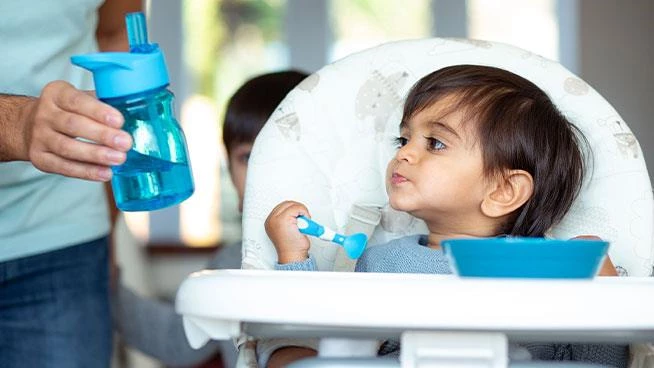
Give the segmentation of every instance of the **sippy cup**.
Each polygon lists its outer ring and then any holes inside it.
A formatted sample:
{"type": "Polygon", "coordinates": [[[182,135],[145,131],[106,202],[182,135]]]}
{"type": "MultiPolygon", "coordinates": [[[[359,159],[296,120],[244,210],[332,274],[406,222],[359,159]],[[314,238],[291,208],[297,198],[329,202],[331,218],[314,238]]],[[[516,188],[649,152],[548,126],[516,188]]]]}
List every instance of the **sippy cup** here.
{"type": "Polygon", "coordinates": [[[127,154],[126,161],[121,165],[112,167],[113,174],[112,187],[117,207],[124,211],[147,211],[159,209],[179,203],[191,196],[194,190],[194,186],[184,134],[173,113],[173,95],[167,88],[169,81],[163,54],[156,43],[148,43],[148,39],[144,14],[139,12],[127,14],[126,21],[130,48],[130,52],[112,52],[77,55],[71,58],[72,63],[92,72],[97,96],[102,101],[116,108],[123,114],[125,122],[123,128],[133,137],[133,147],[127,154]]]}

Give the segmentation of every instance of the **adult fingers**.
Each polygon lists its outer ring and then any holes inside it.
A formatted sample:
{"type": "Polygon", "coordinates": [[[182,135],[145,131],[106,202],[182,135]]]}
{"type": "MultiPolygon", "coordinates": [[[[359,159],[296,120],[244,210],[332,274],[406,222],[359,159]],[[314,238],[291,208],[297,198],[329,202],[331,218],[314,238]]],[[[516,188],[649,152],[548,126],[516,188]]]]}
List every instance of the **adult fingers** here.
{"type": "Polygon", "coordinates": [[[119,165],[125,161],[127,155],[123,152],[114,150],[98,144],[84,142],[62,134],[54,133],[51,138],[47,141],[45,148],[45,152],[54,154],[65,159],[92,164],[96,164],[104,166],[119,165]]]}
{"type": "Polygon", "coordinates": [[[40,156],[41,160],[39,167],[39,169],[46,172],[62,174],[66,176],[89,180],[100,181],[109,181],[112,177],[112,173],[111,169],[105,166],[91,164],[67,159],[61,157],[51,153],[45,153],[40,156]]]}
{"type": "Polygon", "coordinates": [[[93,97],[90,93],[79,90],[66,82],[58,81],[47,84],[42,91],[41,98],[47,101],[52,101],[58,108],[62,110],[79,114],[114,128],[118,128],[122,127],[124,120],[122,114],[117,110],[109,105],[102,102],[93,97]]]}
{"type": "MultiPolygon", "coordinates": [[[[128,133],[120,129],[107,126],[82,115],[67,112],[61,114],[55,123],[55,130],[70,137],[80,137],[120,151],[125,152],[131,148],[132,144],[132,138],[128,133]]],[[[78,160],[85,161],[81,156],[78,160]]]]}

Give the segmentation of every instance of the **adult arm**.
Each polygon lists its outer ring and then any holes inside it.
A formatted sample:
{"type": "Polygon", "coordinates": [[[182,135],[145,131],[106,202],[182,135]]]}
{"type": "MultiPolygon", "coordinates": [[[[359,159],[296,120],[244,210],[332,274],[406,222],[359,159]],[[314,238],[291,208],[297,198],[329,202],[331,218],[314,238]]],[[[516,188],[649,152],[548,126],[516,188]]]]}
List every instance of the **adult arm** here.
{"type": "Polygon", "coordinates": [[[125,14],[133,12],[138,12],[143,10],[142,0],[106,0],[98,10],[98,24],[96,32],[96,37],[99,49],[104,52],[115,51],[128,51],[129,49],[127,34],[125,23],[125,14]]]}

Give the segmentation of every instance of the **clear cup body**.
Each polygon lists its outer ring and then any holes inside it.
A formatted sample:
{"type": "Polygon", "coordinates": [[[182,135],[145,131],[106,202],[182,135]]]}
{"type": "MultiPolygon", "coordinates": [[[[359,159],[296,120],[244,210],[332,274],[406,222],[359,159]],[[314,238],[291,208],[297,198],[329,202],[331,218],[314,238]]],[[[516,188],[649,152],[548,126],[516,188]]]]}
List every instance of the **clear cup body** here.
{"type": "Polygon", "coordinates": [[[133,147],[128,151],[126,161],[121,165],[112,167],[113,174],[112,187],[117,207],[124,211],[151,211],[178,204],[191,196],[194,191],[194,184],[185,136],[178,122],[175,118],[173,108],[173,94],[164,87],[155,90],[120,98],[104,99],[103,101],[115,107],[123,114],[125,121],[123,129],[133,137],[133,147]]]}

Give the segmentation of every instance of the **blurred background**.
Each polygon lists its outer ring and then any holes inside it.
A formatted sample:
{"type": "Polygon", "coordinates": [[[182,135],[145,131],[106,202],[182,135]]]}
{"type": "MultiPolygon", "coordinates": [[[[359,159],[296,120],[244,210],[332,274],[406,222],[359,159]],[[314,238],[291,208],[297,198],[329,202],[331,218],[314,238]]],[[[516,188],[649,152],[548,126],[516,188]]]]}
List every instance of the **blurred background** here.
{"type": "Polygon", "coordinates": [[[651,172],[654,168],[654,104],[650,101],[654,95],[654,42],[650,39],[654,33],[654,0],[347,0],[157,0],[146,3],[150,39],[160,44],[165,54],[171,78],[171,88],[176,96],[177,115],[186,133],[196,185],[196,194],[179,206],[159,211],[125,214],[125,224],[118,227],[118,255],[127,283],[142,293],[172,300],[177,286],[190,272],[201,269],[209,256],[218,248],[239,240],[241,233],[236,194],[227,174],[226,157],[220,135],[224,108],[229,97],[245,80],[257,74],[291,67],[313,72],[325,65],[354,52],[393,40],[433,37],[460,37],[505,42],[558,61],[591,85],[613,105],[638,138],[651,172]]]}

